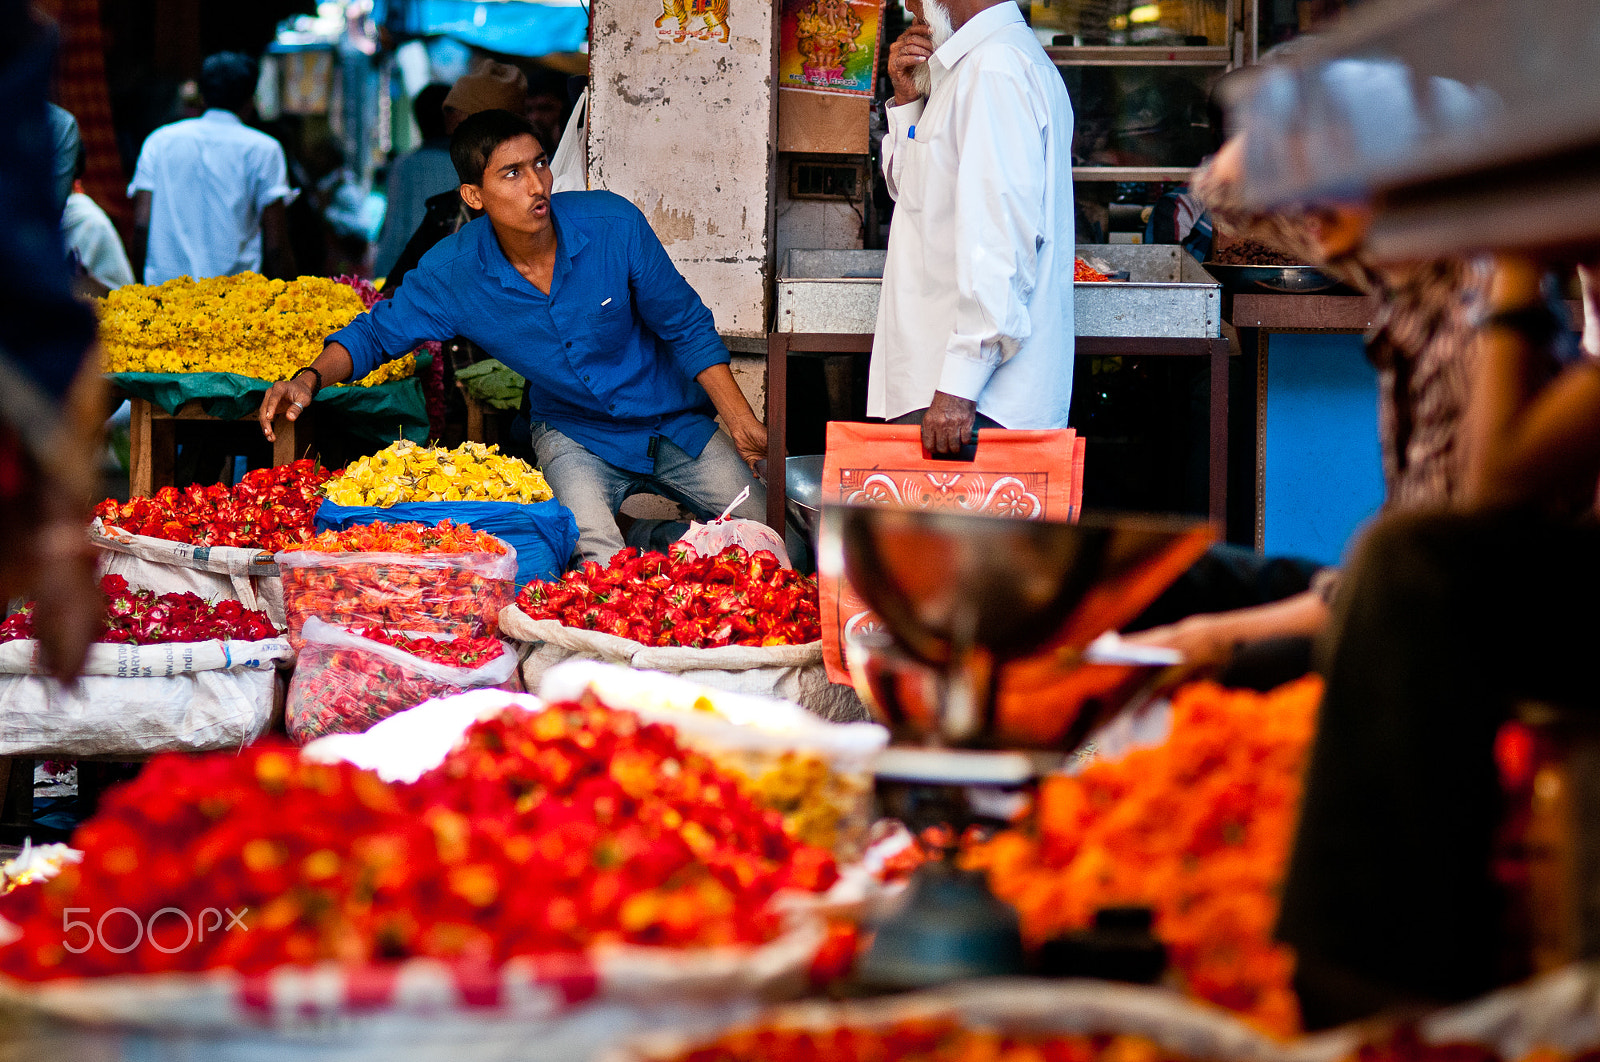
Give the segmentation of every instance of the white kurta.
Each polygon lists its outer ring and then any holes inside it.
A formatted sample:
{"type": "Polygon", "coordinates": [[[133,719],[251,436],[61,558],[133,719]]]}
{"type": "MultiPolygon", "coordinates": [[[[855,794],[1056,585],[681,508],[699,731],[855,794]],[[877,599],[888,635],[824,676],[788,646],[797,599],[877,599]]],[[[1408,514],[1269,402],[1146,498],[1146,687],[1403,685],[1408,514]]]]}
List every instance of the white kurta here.
{"type": "Polygon", "coordinates": [[[274,139],[243,124],[234,113],[212,108],[199,117],[162,126],[150,134],[141,150],[128,194],[131,199],[139,190],[153,193],[144,278],[145,284],[159,284],[184,274],[199,279],[262,269],[261,214],[268,205],[289,195],[286,162],[281,146],[274,139]]]}
{"type": "Polygon", "coordinates": [[[1073,312],[1074,206],[1071,172],[1072,106],[1061,77],[1010,0],[970,18],[930,59],[932,91],[925,100],[889,109],[882,159],[889,190],[896,200],[869,376],[868,415],[891,419],[930,405],[935,390],[978,401],[978,410],[1008,428],[1066,427],[1071,399],[1074,332],[1073,312]]]}

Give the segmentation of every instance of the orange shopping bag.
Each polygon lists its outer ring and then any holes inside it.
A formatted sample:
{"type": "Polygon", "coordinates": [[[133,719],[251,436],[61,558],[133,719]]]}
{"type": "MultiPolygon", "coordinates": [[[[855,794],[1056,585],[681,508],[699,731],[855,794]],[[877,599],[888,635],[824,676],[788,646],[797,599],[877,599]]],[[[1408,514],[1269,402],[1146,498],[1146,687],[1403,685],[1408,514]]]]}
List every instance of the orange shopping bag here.
{"type": "MultiPolygon", "coordinates": [[[[1076,521],[1081,503],[1084,442],[1073,429],[1039,430],[981,429],[974,460],[933,460],[923,456],[920,426],[838,422],[829,422],[821,492],[822,503],[873,504],[955,510],[1037,520],[1076,521]]],[[[873,614],[846,581],[823,576],[820,587],[824,656],[830,681],[850,683],[843,645],[848,632],[873,624],[873,614]]]]}

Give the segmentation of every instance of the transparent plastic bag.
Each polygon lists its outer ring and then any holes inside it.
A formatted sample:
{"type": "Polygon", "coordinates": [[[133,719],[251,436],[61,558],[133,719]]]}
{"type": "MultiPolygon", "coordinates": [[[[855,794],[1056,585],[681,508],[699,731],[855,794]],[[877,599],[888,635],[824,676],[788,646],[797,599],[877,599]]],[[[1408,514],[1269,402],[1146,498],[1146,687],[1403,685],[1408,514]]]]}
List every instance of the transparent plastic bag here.
{"type": "Polygon", "coordinates": [[[666,674],[585,660],[570,660],[547,670],[537,693],[546,703],[577,699],[590,690],[606,705],[632,711],[647,720],[672,725],[682,741],[747,779],[756,801],[782,814],[791,833],[809,843],[829,848],[843,862],[855,861],[863,851],[871,824],[873,805],[872,762],[888,742],[888,730],[874,723],[829,723],[791,702],[727,692],[666,674]]]}
{"type": "Polygon", "coordinates": [[[481,688],[520,689],[516,650],[502,641],[500,655],[470,669],[436,663],[312,617],[301,630],[304,640],[287,697],[285,726],[292,740],[303,743],[328,734],[364,732],[376,723],[427,700],[481,688]]]}
{"type": "Polygon", "coordinates": [[[379,627],[422,634],[476,637],[497,634],[499,612],[516,598],[517,556],[509,545],[505,554],[440,554],[284,552],[275,556],[281,573],[290,642],[300,648],[304,623],[312,617],[343,627],[379,627]]]}
{"type": "Polygon", "coordinates": [[[679,541],[689,545],[701,556],[717,556],[733,545],[739,545],[753,553],[760,550],[767,550],[775,554],[784,568],[792,568],[782,535],[760,521],[732,517],[728,515],[750,496],[747,486],[728,506],[720,517],[709,523],[693,522],[679,541]]]}

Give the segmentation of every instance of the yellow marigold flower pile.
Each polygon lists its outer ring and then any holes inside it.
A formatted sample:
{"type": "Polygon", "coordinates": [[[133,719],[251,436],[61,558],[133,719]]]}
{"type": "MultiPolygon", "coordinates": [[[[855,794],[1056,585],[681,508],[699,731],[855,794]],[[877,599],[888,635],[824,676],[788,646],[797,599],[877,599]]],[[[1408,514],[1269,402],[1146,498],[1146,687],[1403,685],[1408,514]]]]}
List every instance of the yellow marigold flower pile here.
{"type": "Polygon", "coordinates": [[[1097,908],[1133,904],[1153,908],[1155,934],[1167,945],[1172,968],[1189,994],[1227,1008],[1273,1035],[1288,1036],[1297,1030],[1300,1016],[1291,987],[1293,954],[1271,937],[1296,819],[1306,755],[1314,733],[1322,682],[1313,675],[1266,694],[1229,690],[1205,681],[1184,687],[1173,699],[1171,735],[1161,746],[1136,750],[1115,761],[1093,761],[1078,775],[1051,777],[1041,786],[1034,820],[963,853],[964,866],[986,870],[994,893],[1017,908],[1025,940],[1032,946],[1090,924],[1097,908]]]}
{"type": "Polygon", "coordinates": [[[498,447],[468,441],[453,449],[426,447],[402,439],[374,455],[354,461],[324,487],[327,498],[335,504],[349,506],[389,506],[402,503],[442,501],[498,501],[528,503],[550,500],[554,494],[540,471],[524,461],[500,453],[498,447]]]}
{"type": "MultiPolygon", "coordinates": [[[[180,277],[158,286],[127,285],[110,292],[100,304],[100,331],[108,372],[228,372],[272,382],[287,379],[321,354],[325,338],[365,311],[363,301],[353,288],[330,279],[305,276],[289,283],[250,273],[200,280],[180,277]]],[[[385,364],[356,383],[367,386],[411,376],[415,371],[415,358],[410,354],[385,364]]]]}

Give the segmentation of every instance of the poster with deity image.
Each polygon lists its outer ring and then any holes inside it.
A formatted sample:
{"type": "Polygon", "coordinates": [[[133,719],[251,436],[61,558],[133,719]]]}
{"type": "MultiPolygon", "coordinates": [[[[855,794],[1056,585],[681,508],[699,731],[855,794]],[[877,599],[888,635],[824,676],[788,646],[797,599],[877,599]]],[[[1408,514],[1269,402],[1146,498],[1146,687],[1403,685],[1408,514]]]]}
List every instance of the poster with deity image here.
{"type": "Polygon", "coordinates": [[[873,93],[882,20],[882,0],[783,0],[781,20],[779,87],[839,93],[870,97],[873,93]]]}

